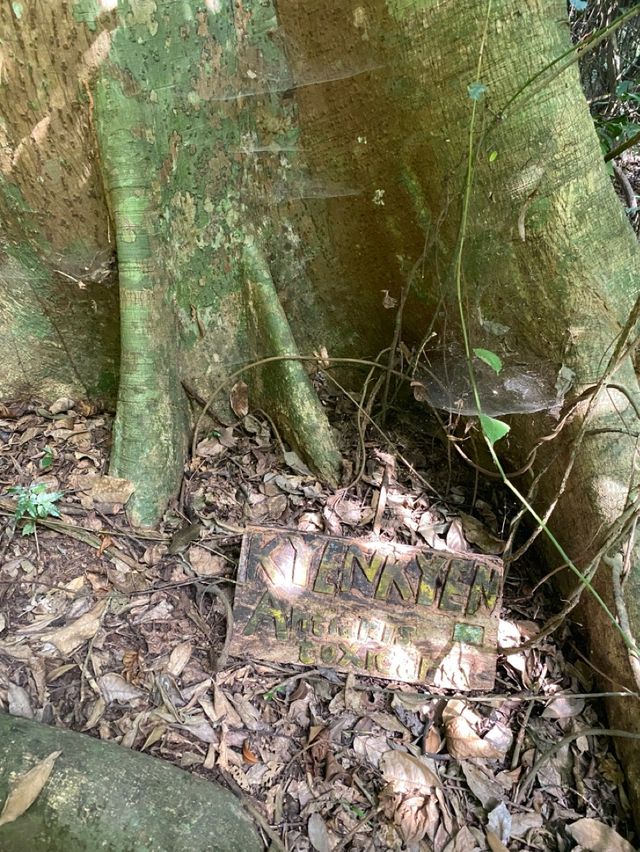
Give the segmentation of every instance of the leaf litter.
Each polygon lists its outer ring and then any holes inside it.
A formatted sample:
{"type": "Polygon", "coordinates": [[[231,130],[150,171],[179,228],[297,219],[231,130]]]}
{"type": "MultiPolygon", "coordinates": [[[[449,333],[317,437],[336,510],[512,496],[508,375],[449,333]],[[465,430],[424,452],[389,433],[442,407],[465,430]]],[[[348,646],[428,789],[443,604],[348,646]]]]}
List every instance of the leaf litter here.
{"type": "MultiPolygon", "coordinates": [[[[146,752],[244,794],[282,847],[297,850],[430,850],[448,852],[542,849],[629,850],[637,846],[621,771],[611,740],[594,732],[605,725],[579,628],[565,621],[562,631],[518,652],[554,607],[524,566],[510,572],[500,627],[500,646],[513,652],[500,658],[495,693],[458,696],[444,690],[421,691],[402,683],[229,658],[224,651],[242,527],[254,523],[367,538],[376,524],[385,540],[499,554],[507,535],[509,505],[503,493],[478,486],[466,471],[447,465],[444,446],[405,411],[388,427],[389,445],[374,435],[356,436],[349,402],[322,391],[342,443],[347,488],[330,492],[283,442],[265,413],[251,409],[247,386],[238,382],[229,398],[236,420],[211,426],[189,467],[182,499],[170,506],[159,532],[141,532],[128,527],[124,507],[132,486],[107,475],[112,419],[83,402],[61,397],[48,410],[35,403],[7,403],[0,408],[0,612],[0,709],[146,752]],[[35,535],[21,537],[8,489],[36,482],[62,493],[59,525],[39,524],[35,535]]],[[[0,820],[18,819],[37,797],[55,768],[56,752],[13,783],[0,820]]]]}

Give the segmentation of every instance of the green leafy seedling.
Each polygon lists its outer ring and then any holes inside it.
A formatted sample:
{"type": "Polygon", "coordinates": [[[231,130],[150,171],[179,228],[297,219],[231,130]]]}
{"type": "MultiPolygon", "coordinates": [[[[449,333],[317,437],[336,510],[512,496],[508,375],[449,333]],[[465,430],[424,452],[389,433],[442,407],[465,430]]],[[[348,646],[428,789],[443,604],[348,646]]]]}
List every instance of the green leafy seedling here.
{"type": "Polygon", "coordinates": [[[23,527],[22,534],[26,536],[35,532],[35,520],[50,517],[61,517],[55,504],[63,496],[63,492],[48,492],[46,483],[31,483],[28,487],[22,486],[15,486],[8,489],[9,493],[14,494],[16,498],[15,519],[19,521],[25,518],[27,519],[23,527]]]}

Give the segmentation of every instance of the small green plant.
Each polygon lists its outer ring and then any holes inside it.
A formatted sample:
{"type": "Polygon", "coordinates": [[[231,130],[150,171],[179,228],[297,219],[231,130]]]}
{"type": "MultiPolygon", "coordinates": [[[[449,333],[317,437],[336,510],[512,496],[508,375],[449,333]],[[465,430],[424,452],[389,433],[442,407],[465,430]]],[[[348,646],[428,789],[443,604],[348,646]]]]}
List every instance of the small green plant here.
{"type": "Polygon", "coordinates": [[[46,518],[50,516],[61,517],[55,503],[63,496],[63,492],[48,492],[46,483],[31,483],[28,487],[22,486],[15,486],[8,489],[9,493],[14,494],[17,498],[16,502],[15,515],[16,520],[28,519],[23,526],[22,535],[34,534],[36,526],[35,521],[39,518],[46,518]]]}

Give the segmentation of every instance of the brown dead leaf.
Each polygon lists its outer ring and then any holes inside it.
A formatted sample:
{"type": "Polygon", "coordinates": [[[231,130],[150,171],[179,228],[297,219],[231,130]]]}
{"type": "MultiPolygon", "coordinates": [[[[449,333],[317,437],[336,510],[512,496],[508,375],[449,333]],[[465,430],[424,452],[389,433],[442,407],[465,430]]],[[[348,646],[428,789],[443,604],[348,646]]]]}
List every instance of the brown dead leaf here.
{"type": "Polygon", "coordinates": [[[249,406],[248,385],[240,379],[232,388],[230,392],[229,402],[232,409],[238,418],[243,418],[249,413],[249,406]]]}
{"type": "Polygon", "coordinates": [[[249,764],[258,764],[259,758],[252,749],[249,740],[245,739],[242,746],[242,753],[244,761],[249,764]]]}
{"type": "Polygon", "coordinates": [[[510,745],[511,736],[494,738],[487,735],[483,738],[479,736],[475,728],[482,720],[462,699],[452,699],[447,704],[443,712],[443,719],[448,750],[450,755],[456,759],[461,760],[478,757],[482,758],[493,759],[504,757],[510,745]]]}
{"type": "Polygon", "coordinates": [[[506,543],[489,530],[482,522],[470,515],[461,512],[460,517],[465,538],[469,542],[476,545],[482,552],[495,555],[503,553],[506,543]]]}
{"type": "Polygon", "coordinates": [[[19,778],[9,792],[0,815],[0,826],[14,821],[24,813],[34,803],[50,777],[56,759],[61,755],[63,751],[56,751],[51,753],[30,770],[19,778]]]}
{"type": "Polygon", "coordinates": [[[449,550],[456,552],[465,552],[469,551],[469,546],[465,538],[461,518],[454,518],[451,523],[446,535],[446,545],[449,550]]]}
{"type": "Polygon", "coordinates": [[[167,666],[168,673],[175,678],[179,677],[191,658],[193,652],[193,648],[192,644],[189,640],[185,640],[174,647],[171,653],[167,666]]]}
{"type": "Polygon", "coordinates": [[[49,412],[53,415],[64,413],[68,411],[74,407],[74,400],[68,397],[61,397],[56,399],[49,409],[49,412]]]}
{"type": "Polygon", "coordinates": [[[585,704],[585,700],[581,698],[576,698],[570,695],[563,695],[552,699],[546,707],[541,715],[545,718],[555,718],[557,719],[573,717],[579,715],[584,710],[585,704]]]}
{"type": "Polygon", "coordinates": [[[408,847],[412,848],[424,838],[432,825],[434,812],[437,820],[437,808],[433,808],[434,797],[425,793],[406,794],[394,792],[392,785],[387,785],[380,794],[379,801],[385,815],[388,819],[392,820],[404,842],[408,847]]]}
{"type": "Polygon", "coordinates": [[[486,829],[486,834],[487,842],[492,852],[509,852],[508,848],[506,847],[495,833],[489,829],[486,829]]]}
{"type": "Polygon", "coordinates": [[[380,766],[384,779],[393,786],[394,791],[403,792],[414,789],[429,790],[435,787],[441,787],[441,781],[433,769],[429,766],[426,758],[420,758],[408,753],[397,750],[389,750],[383,754],[380,760],[380,766]]]}
{"type": "Polygon", "coordinates": [[[98,685],[102,695],[106,703],[119,702],[126,703],[144,698],[146,694],[144,691],[129,683],[121,676],[114,672],[109,672],[101,676],[98,680],[98,685]]]}
{"type": "Polygon", "coordinates": [[[188,557],[190,564],[197,576],[214,577],[224,576],[228,571],[228,563],[222,556],[212,553],[203,547],[197,546],[192,546],[189,550],[188,557]]]}
{"type": "Polygon", "coordinates": [[[568,826],[567,829],[575,841],[590,852],[634,852],[633,845],[623,838],[612,828],[595,819],[583,818],[568,826]]]}
{"type": "Polygon", "coordinates": [[[105,475],[91,474],[89,475],[76,475],[69,477],[73,487],[86,492],[94,503],[105,504],[125,504],[133,493],[134,487],[132,483],[126,479],[105,475]]]}
{"type": "Polygon", "coordinates": [[[326,824],[319,813],[312,813],[308,821],[307,828],[309,841],[316,852],[330,852],[331,846],[328,830],[326,824]]]}
{"type": "Polygon", "coordinates": [[[93,608],[79,618],[67,625],[42,635],[42,641],[52,643],[64,657],[68,657],[86,641],[95,635],[100,626],[102,618],[109,603],[108,599],[104,599],[96,604],[93,608]]]}

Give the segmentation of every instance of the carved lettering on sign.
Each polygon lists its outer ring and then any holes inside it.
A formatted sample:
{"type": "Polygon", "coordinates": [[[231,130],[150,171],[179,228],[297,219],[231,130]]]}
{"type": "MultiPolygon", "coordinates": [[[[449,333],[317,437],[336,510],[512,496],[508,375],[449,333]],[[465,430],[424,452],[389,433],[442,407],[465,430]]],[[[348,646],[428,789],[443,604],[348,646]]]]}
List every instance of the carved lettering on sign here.
{"type": "Polygon", "coordinates": [[[495,675],[495,651],[503,565],[495,558],[472,554],[458,554],[410,547],[280,530],[259,529],[244,535],[234,607],[234,630],[231,653],[268,660],[324,666],[405,681],[416,681],[460,689],[491,688],[495,675]]]}

